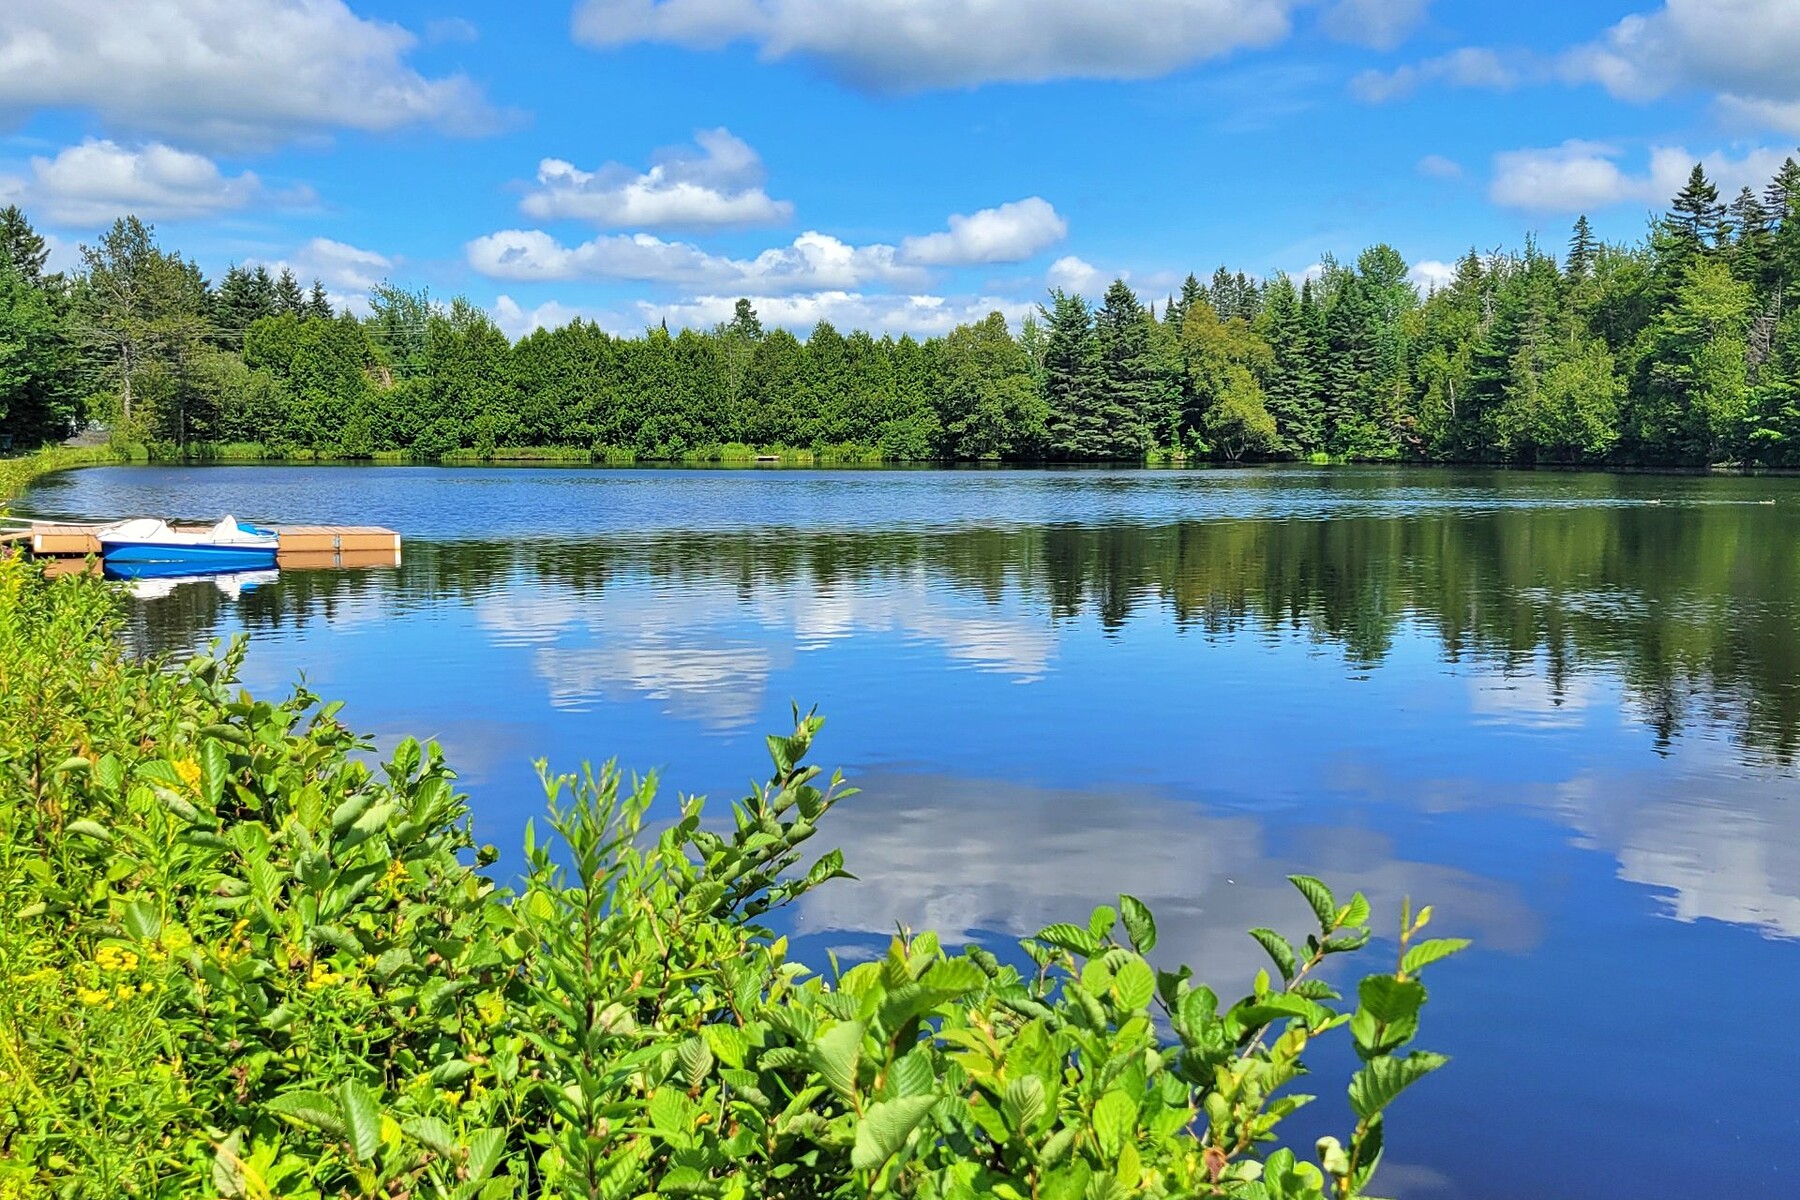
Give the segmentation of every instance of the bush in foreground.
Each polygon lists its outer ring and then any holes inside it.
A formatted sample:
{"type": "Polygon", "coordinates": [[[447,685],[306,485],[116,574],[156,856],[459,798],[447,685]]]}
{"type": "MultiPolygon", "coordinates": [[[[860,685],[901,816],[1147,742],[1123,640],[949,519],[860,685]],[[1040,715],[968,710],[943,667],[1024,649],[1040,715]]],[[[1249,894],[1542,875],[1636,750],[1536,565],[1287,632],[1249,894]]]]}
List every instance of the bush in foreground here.
{"type": "Polygon", "coordinates": [[[1153,967],[1154,918],[1131,896],[1022,942],[1024,972],[977,947],[952,955],[929,933],[895,938],[885,958],[826,976],[788,960],[786,942],[761,923],[783,904],[845,872],[835,851],[806,866],[801,848],[848,789],[805,763],[820,719],[768,740],[774,776],[714,827],[694,799],[659,833],[646,828],[655,780],[626,781],[615,768],[546,778],[551,807],[546,836],[527,838],[525,875],[511,892],[483,877],[464,802],[435,746],[405,742],[378,771],[365,764],[369,744],[303,689],[278,704],[255,700],[233,686],[241,649],[180,664],[131,662],[114,643],[118,604],[107,586],[80,578],[49,583],[15,557],[0,564],[0,1197],[434,1197],[916,1197],[1099,1200],[1139,1196],[1361,1196],[1380,1158],[1384,1109],[1443,1059],[1410,1047],[1425,997],[1418,973],[1465,943],[1418,938],[1430,911],[1404,915],[1396,970],[1363,978],[1352,1003],[1340,1001],[1320,967],[1368,943],[1369,904],[1296,877],[1318,929],[1298,948],[1267,929],[1253,932],[1274,962],[1250,995],[1228,1006],[1186,971],[1153,967]],[[1347,1085],[1354,1127],[1300,1155],[1280,1145],[1280,1123],[1309,1098],[1289,1091],[1313,1039],[1347,1035],[1362,1061],[1347,1085]]]}

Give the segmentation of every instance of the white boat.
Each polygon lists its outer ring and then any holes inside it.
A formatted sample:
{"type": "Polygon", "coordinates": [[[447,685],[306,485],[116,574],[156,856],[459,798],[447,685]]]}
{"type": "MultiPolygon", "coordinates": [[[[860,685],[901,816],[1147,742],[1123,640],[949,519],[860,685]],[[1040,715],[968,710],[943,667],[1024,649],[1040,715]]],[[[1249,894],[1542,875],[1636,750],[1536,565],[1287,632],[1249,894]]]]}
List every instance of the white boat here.
{"type": "Polygon", "coordinates": [[[99,528],[95,535],[101,546],[103,566],[109,575],[131,579],[178,575],[259,570],[275,567],[280,538],[274,531],[238,521],[229,514],[214,526],[201,529],[177,529],[157,518],[132,518],[99,528]]]}

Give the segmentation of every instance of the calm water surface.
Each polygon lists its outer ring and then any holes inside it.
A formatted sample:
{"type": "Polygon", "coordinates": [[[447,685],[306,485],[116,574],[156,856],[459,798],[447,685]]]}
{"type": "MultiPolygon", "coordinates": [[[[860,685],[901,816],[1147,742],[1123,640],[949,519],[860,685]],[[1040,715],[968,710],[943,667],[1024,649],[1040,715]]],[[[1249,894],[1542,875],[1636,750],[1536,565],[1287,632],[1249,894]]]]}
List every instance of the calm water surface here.
{"type": "MultiPolygon", "coordinates": [[[[149,648],[187,650],[221,634],[250,633],[250,684],[271,691],[304,677],[386,741],[409,732],[441,739],[471,793],[480,837],[510,849],[542,803],[531,760],[606,759],[662,770],[665,790],[731,795],[765,770],[761,734],[785,727],[793,700],[828,713],[820,754],[862,786],[826,828],[860,878],[806,898],[793,922],[811,959],[870,954],[899,923],[999,945],[1129,890],[1154,904],[1164,933],[1160,956],[1237,987],[1261,964],[1247,926],[1305,927],[1306,909],[1281,878],[1301,869],[1368,892],[1385,915],[1407,894],[1438,905],[1437,933],[1473,936],[1478,949],[1436,972],[1424,1043],[1456,1061],[1396,1107],[1384,1187],[1407,1198],[1787,1196],[1800,1187],[1800,1045],[1787,1010],[1800,982],[1800,480],[1361,470],[1206,472],[866,472],[142,467],[86,470],[41,482],[20,507],[42,517],[158,516],[387,524],[406,535],[405,565],[396,571],[293,573],[232,599],[207,583],[136,603],[131,636],[149,648]]],[[[1334,1091],[1347,1062],[1325,1059],[1316,1091],[1334,1091]]]]}

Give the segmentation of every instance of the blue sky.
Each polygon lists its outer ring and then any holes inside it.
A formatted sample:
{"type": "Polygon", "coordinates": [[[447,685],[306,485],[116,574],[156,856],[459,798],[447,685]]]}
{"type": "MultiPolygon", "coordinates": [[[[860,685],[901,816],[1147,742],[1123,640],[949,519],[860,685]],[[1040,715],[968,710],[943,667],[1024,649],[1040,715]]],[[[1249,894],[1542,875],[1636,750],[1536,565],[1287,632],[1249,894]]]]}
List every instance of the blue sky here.
{"type": "Polygon", "coordinates": [[[60,266],[118,214],[134,210],[214,276],[235,261],[290,265],[352,306],[380,278],[471,298],[514,334],[581,314],[621,332],[657,321],[708,326],[748,293],[771,323],[933,333],[997,307],[1017,318],[1056,284],[1095,294],[1121,273],[1149,300],[1214,267],[1297,273],[1380,240],[1396,245],[1424,284],[1465,249],[1517,246],[1530,231],[1556,247],[1584,210],[1608,238],[1635,239],[1699,157],[1729,190],[1763,181],[1800,140],[1800,4],[1792,0],[1577,0],[1499,5],[1461,0],[581,0],[505,6],[325,0],[12,0],[0,12],[0,202],[19,202],[54,240],[60,266]]]}

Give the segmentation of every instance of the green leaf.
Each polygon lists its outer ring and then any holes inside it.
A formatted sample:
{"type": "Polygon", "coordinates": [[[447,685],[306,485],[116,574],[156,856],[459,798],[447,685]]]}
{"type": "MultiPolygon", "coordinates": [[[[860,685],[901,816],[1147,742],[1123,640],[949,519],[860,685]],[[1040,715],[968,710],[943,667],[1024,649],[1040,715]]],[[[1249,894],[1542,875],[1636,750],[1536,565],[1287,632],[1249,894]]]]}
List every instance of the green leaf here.
{"type": "Polygon", "coordinates": [[[1010,1082],[1003,1093],[1001,1109],[1009,1127],[1016,1133],[1022,1135],[1031,1131],[1045,1110],[1045,1092],[1043,1080],[1035,1075],[1025,1075],[1010,1082]]]}
{"type": "Polygon", "coordinates": [[[1118,922],[1118,912],[1109,906],[1101,905],[1096,908],[1090,918],[1088,929],[1090,934],[1097,940],[1104,941],[1118,922]]]}
{"type": "Polygon", "coordinates": [[[144,899],[134,899],[123,905],[122,922],[129,935],[141,942],[152,941],[161,933],[162,919],[156,908],[144,899]]]}
{"type": "Polygon", "coordinates": [[[1341,927],[1358,927],[1366,924],[1370,916],[1370,905],[1365,896],[1358,890],[1338,915],[1337,925],[1341,927]]]}
{"type": "Polygon", "coordinates": [[[1290,882],[1300,891],[1314,911],[1322,932],[1328,934],[1336,927],[1337,906],[1330,890],[1324,883],[1314,877],[1303,875],[1288,876],[1290,882]]]}
{"type": "Polygon", "coordinates": [[[853,1169],[877,1170],[903,1148],[910,1134],[923,1122],[937,1102],[935,1095],[901,1097],[871,1105],[857,1124],[851,1160],[853,1169]]]}
{"type": "Polygon", "coordinates": [[[359,1162],[371,1163],[379,1152],[381,1143],[381,1110],[375,1094],[367,1087],[354,1080],[346,1080],[337,1091],[344,1119],[345,1131],[353,1153],[359,1162]]]}
{"type": "Polygon", "coordinates": [[[500,1161],[506,1140],[504,1130],[496,1128],[487,1128],[476,1131],[469,1139],[469,1156],[466,1165],[470,1181],[480,1181],[486,1179],[494,1170],[500,1161]]]}
{"type": "Polygon", "coordinates": [[[1273,930],[1258,927],[1249,931],[1249,935],[1261,945],[1281,973],[1284,982],[1291,982],[1297,972],[1297,955],[1291,943],[1273,930]]]}
{"type": "Polygon", "coordinates": [[[1122,964],[1115,975],[1113,983],[1121,1007],[1130,1010],[1142,1009],[1149,1004],[1155,995],[1155,973],[1143,959],[1134,957],[1122,964]]]}
{"type": "Polygon", "coordinates": [[[1464,950],[1472,943],[1467,939],[1447,938],[1422,941],[1409,948],[1402,959],[1402,970],[1409,975],[1417,974],[1425,967],[1464,950]]]}
{"type": "Polygon", "coordinates": [[[749,1038],[739,1026],[714,1023],[704,1026],[701,1032],[712,1052],[719,1061],[732,1068],[744,1067],[749,1047],[749,1038]]]}
{"type": "Polygon", "coordinates": [[[1116,1088],[1104,1094],[1095,1105],[1093,1112],[1093,1126],[1103,1154],[1108,1161],[1116,1159],[1125,1143],[1135,1129],[1139,1108],[1137,1102],[1124,1091],[1116,1088]]]}
{"type": "Polygon", "coordinates": [[[1449,1059],[1444,1055],[1417,1050],[1403,1058],[1385,1057],[1372,1060],[1354,1074],[1349,1089],[1349,1097],[1352,1108],[1358,1118],[1365,1120],[1382,1112],[1404,1089],[1445,1064],[1449,1059]]]}
{"type": "Polygon", "coordinates": [[[685,1040],[677,1047],[677,1057],[681,1065],[685,1081],[690,1091],[698,1089],[714,1066],[714,1056],[706,1038],[696,1035],[685,1040]]]}
{"type": "Polygon", "coordinates": [[[678,1147],[685,1147],[691,1142],[694,1131],[694,1120],[697,1115],[696,1107],[688,1097],[676,1088],[667,1086],[656,1089],[647,1104],[647,1113],[654,1131],[666,1141],[678,1147]]]}
{"type": "Polygon", "coordinates": [[[237,1130],[216,1146],[211,1172],[212,1188],[225,1200],[240,1200],[246,1193],[246,1184],[243,1161],[241,1156],[243,1131],[237,1130]]]}
{"type": "Polygon", "coordinates": [[[230,774],[229,760],[223,747],[218,741],[208,738],[202,745],[199,756],[201,793],[209,808],[217,810],[230,774]]]}
{"type": "Polygon", "coordinates": [[[811,1049],[814,1068],[827,1085],[838,1095],[847,1101],[854,1101],[857,1094],[857,1068],[866,1027],[860,1020],[838,1023],[814,1041],[811,1049]]]}
{"type": "Polygon", "coordinates": [[[461,1153],[450,1128],[438,1119],[430,1117],[415,1117],[403,1123],[402,1127],[405,1133],[441,1157],[454,1160],[461,1153]]]}
{"type": "Polygon", "coordinates": [[[440,1063],[432,1069],[429,1075],[430,1081],[435,1085],[442,1088],[449,1088],[457,1086],[474,1072],[474,1067],[468,1061],[458,1058],[452,1058],[440,1063]]]}
{"type": "Polygon", "coordinates": [[[1099,941],[1085,929],[1069,923],[1057,923],[1044,928],[1035,935],[1037,940],[1082,956],[1092,956],[1099,951],[1099,941]]]}
{"type": "Polygon", "coordinates": [[[398,810],[398,805],[390,800],[374,806],[354,821],[348,830],[343,833],[338,843],[340,848],[347,850],[384,831],[389,821],[398,810]]]}
{"type": "Polygon", "coordinates": [[[269,1100],[264,1107],[276,1115],[319,1130],[334,1139],[344,1137],[346,1132],[345,1122],[336,1101],[329,1095],[315,1091],[298,1091],[284,1093],[269,1100]]]}
{"type": "Polygon", "coordinates": [[[931,1053],[925,1049],[918,1049],[903,1055],[890,1066],[886,1074],[885,1087],[894,1096],[922,1095],[933,1091],[936,1083],[936,1074],[931,1053]]]}
{"type": "Polygon", "coordinates": [[[104,843],[111,843],[114,839],[112,833],[96,821],[89,819],[80,819],[68,823],[64,828],[65,832],[85,837],[104,843]]]}
{"type": "Polygon", "coordinates": [[[1122,918],[1132,945],[1140,954],[1147,954],[1154,949],[1157,942],[1157,929],[1151,910],[1140,900],[1133,896],[1123,894],[1119,897],[1122,918]]]}
{"type": "Polygon", "coordinates": [[[1426,991],[1423,985],[1415,980],[1402,981],[1392,976],[1378,975],[1362,979],[1358,989],[1360,1008],[1376,1020],[1385,1024],[1399,1024],[1415,1019],[1426,1000],[1426,991]]]}

